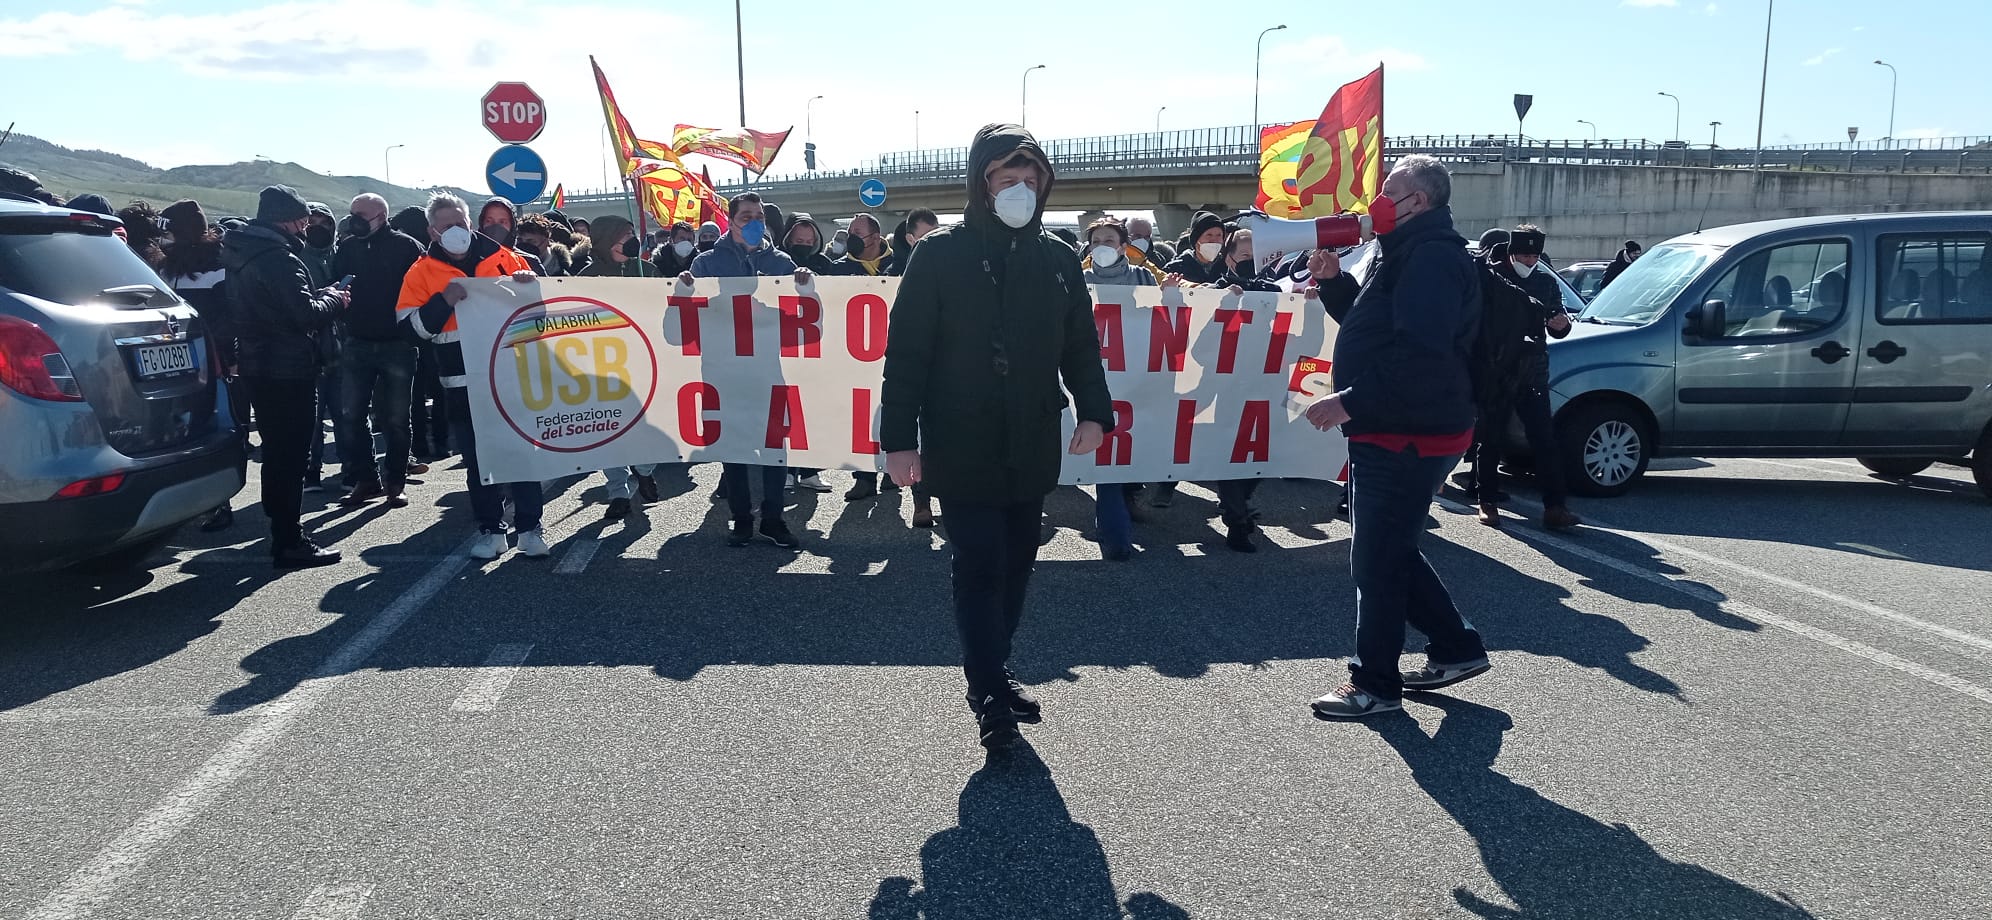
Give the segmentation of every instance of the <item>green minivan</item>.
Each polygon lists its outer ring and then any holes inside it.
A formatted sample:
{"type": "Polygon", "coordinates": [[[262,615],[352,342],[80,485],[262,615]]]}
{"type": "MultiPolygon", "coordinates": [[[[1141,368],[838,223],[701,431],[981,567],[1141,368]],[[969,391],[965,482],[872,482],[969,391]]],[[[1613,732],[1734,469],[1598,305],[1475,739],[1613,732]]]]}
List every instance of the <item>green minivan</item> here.
{"type": "Polygon", "coordinates": [[[1569,338],[1549,344],[1552,412],[1573,493],[1611,497],[1628,491],[1655,457],[1851,457],[1883,476],[1910,476],[1939,461],[1969,462],[1979,486],[1992,497],[1992,211],[1811,217],[1728,226],[1681,236],[1651,248],[1586,307],[1569,338]]]}

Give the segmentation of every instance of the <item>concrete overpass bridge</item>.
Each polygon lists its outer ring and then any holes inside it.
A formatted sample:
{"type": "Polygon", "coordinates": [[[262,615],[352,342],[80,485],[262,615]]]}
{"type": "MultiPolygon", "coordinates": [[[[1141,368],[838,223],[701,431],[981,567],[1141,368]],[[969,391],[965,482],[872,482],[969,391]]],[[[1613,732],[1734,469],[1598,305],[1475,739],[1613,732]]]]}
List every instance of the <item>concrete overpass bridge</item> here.
{"type": "MultiPolygon", "coordinates": [[[[1754,149],[1709,148],[1643,141],[1548,141],[1502,136],[1443,136],[1388,139],[1386,161],[1417,152],[1448,160],[1455,172],[1454,211],[1470,237],[1482,228],[1534,221],[1552,234],[1555,252],[1566,260],[1608,256],[1627,238],[1654,241],[1692,230],[1706,211],[1706,226],[1782,217],[1895,210],[1992,209],[1992,137],[1830,144],[1754,149]]],[[[1052,209],[1085,212],[1153,211],[1159,237],[1171,238],[1186,229],[1195,209],[1229,214],[1252,206],[1256,194],[1257,132],[1249,126],[1054,140],[1043,142],[1060,175],[1052,209]]],[[[890,226],[913,208],[959,214],[965,196],[967,147],[886,153],[857,170],[763,177],[749,186],[720,186],[722,196],[755,190],[790,213],[807,212],[825,221],[869,209],[890,226]],[[858,185],[870,177],[885,181],[889,193],[884,207],[867,209],[858,200],[858,185]]],[[[626,213],[627,198],[619,194],[569,195],[570,214],[626,213]]]]}

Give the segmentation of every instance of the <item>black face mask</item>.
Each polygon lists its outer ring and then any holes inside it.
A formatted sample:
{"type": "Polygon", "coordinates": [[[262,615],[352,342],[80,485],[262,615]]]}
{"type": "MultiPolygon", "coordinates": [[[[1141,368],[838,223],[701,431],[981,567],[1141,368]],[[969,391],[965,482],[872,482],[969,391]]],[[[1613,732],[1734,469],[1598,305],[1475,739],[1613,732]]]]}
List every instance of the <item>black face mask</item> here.
{"type": "Polygon", "coordinates": [[[636,237],[632,236],[624,240],[620,247],[622,254],[627,257],[633,259],[639,257],[642,251],[640,242],[636,237]]]}
{"type": "Polygon", "coordinates": [[[373,223],[357,215],[349,215],[341,221],[340,230],[344,236],[352,238],[364,238],[373,232],[373,223]]]}
{"type": "Polygon", "coordinates": [[[512,245],[515,235],[512,231],[507,230],[504,225],[493,223],[482,226],[479,232],[496,242],[507,247],[512,245]]]}
{"type": "Polygon", "coordinates": [[[334,233],[331,227],[315,223],[307,226],[304,235],[304,239],[307,245],[315,249],[324,249],[332,246],[334,242],[334,233]]]}
{"type": "Polygon", "coordinates": [[[698,251],[703,252],[709,251],[713,249],[716,241],[701,241],[697,247],[698,251]]]}
{"type": "Polygon", "coordinates": [[[808,258],[812,257],[818,252],[814,246],[798,244],[792,244],[785,248],[791,257],[799,261],[808,258]]]}
{"type": "Polygon", "coordinates": [[[545,246],[536,240],[530,240],[522,238],[518,241],[517,248],[535,255],[544,255],[545,246]]]}

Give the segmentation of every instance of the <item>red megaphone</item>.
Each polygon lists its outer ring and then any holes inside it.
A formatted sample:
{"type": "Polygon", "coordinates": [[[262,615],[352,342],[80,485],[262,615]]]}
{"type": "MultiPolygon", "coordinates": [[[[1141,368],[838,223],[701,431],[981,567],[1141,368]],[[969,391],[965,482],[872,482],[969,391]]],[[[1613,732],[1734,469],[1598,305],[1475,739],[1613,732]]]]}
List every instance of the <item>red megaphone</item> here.
{"type": "Polygon", "coordinates": [[[1236,219],[1240,228],[1252,231],[1255,250],[1265,252],[1296,252],[1318,249],[1340,249],[1358,245],[1373,236],[1394,231],[1396,216],[1394,200],[1381,195],[1369,205],[1367,214],[1345,214],[1310,219],[1290,220],[1256,213],[1242,214],[1236,219]]]}

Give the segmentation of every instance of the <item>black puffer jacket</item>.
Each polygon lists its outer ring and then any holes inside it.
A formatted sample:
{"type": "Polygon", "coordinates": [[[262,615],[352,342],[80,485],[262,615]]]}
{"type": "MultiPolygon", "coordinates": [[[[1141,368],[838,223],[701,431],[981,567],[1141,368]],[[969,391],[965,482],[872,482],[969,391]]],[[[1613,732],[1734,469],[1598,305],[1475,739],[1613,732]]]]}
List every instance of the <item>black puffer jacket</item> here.
{"type": "Polygon", "coordinates": [[[353,276],[350,306],[342,318],[347,334],[356,339],[374,342],[413,342],[397,315],[397,302],[406,272],[423,255],[424,245],[392,228],[382,227],[363,237],[351,237],[339,245],[334,255],[331,273],[337,278],[353,276]]]}
{"type": "Polygon", "coordinates": [[[827,245],[826,236],[821,228],[808,213],[798,213],[789,222],[784,237],[780,242],[781,247],[801,269],[806,269],[818,274],[828,276],[836,273],[833,262],[824,252],[827,245]],[[797,228],[806,225],[815,232],[816,243],[813,247],[802,247],[791,244],[791,240],[797,228]]]}
{"type": "Polygon", "coordinates": [[[264,221],[251,221],[247,225],[224,232],[221,255],[228,280],[227,289],[235,311],[239,371],[243,376],[309,380],[318,376],[322,364],[319,337],[328,334],[340,302],[336,295],[315,293],[309,271],[299,255],[303,242],[264,221]]]}
{"type": "Polygon", "coordinates": [[[881,447],[886,451],[921,450],[925,483],[943,502],[1006,503],[1037,500],[1055,488],[1063,460],[1062,416],[1067,400],[1060,383],[1074,395],[1077,417],[1112,429],[1113,417],[1093,316],[1091,296],[1072,248],[1042,229],[1042,214],[1053,187],[1049,176],[1038,201],[1038,215],[1022,229],[1012,230],[993,214],[984,175],[991,165],[1024,148],[1044,156],[1031,135],[1016,125],[990,125],[978,132],[970,153],[967,212],[962,224],[937,230],[925,237],[909,261],[892,310],[882,393],[881,447]]]}

